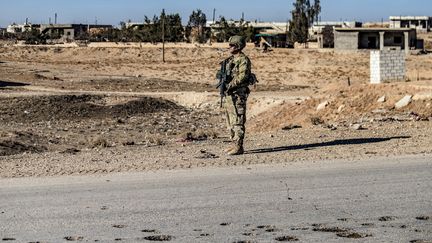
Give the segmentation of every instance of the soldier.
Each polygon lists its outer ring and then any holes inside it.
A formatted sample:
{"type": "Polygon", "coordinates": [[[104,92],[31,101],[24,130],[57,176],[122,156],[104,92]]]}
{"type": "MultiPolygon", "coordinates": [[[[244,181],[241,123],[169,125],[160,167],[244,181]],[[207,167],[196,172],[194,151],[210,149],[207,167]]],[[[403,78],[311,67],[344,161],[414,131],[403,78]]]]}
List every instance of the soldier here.
{"type": "Polygon", "coordinates": [[[225,105],[226,118],[232,141],[232,145],[226,152],[230,155],[239,155],[244,153],[243,143],[245,136],[246,108],[247,99],[250,92],[249,85],[253,83],[251,71],[251,64],[250,60],[242,51],[246,45],[246,41],[244,37],[240,36],[234,36],[229,39],[229,50],[232,55],[227,64],[227,69],[229,69],[230,76],[230,81],[227,86],[227,93],[225,105]]]}

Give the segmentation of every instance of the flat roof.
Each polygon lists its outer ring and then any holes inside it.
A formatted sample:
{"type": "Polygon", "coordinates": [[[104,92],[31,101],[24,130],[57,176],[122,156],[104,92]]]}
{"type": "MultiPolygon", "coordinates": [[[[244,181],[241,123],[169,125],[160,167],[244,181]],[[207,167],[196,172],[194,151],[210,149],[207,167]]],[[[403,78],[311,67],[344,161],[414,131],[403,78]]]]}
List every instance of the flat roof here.
{"type": "Polygon", "coordinates": [[[43,28],[69,28],[85,26],[85,27],[96,28],[101,27],[99,28],[108,27],[112,27],[112,25],[104,25],[86,24],[41,24],[43,25],[39,25],[43,28]]]}
{"type": "Polygon", "coordinates": [[[415,29],[413,28],[360,28],[356,27],[358,28],[335,28],[336,31],[347,32],[371,32],[369,31],[376,32],[400,32],[415,31],[415,29]]]}
{"type": "Polygon", "coordinates": [[[350,25],[361,24],[361,22],[355,21],[317,21],[319,22],[315,22],[312,24],[318,26],[333,25],[350,25]]]}
{"type": "Polygon", "coordinates": [[[390,20],[428,20],[432,18],[428,16],[390,16],[390,20]]]}

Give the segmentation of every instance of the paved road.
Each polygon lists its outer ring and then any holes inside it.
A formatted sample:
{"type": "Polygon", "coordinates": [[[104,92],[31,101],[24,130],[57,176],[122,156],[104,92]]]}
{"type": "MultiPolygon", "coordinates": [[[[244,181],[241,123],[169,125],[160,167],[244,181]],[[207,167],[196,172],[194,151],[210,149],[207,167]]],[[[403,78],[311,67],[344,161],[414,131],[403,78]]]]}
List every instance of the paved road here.
{"type": "Polygon", "coordinates": [[[145,242],[149,240],[170,240],[174,242],[275,242],[297,238],[301,242],[409,242],[413,240],[432,240],[432,156],[412,156],[361,161],[327,161],[300,164],[156,172],[87,177],[0,179],[0,241],[11,240],[18,242],[58,242],[78,240],[90,242],[145,242]]]}

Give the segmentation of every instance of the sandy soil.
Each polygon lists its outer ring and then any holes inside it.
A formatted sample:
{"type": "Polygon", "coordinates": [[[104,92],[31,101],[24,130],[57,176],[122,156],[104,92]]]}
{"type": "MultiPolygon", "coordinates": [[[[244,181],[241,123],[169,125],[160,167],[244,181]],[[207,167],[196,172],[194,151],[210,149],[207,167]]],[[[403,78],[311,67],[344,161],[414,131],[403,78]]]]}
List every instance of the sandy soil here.
{"type": "Polygon", "coordinates": [[[369,56],[367,52],[339,53],[328,50],[304,50],[278,49],[265,54],[248,45],[246,52],[252,59],[254,71],[261,82],[254,89],[249,101],[246,148],[247,155],[227,158],[222,152],[227,145],[225,125],[219,105],[219,97],[214,87],[217,65],[227,54],[222,45],[204,46],[177,44],[166,45],[166,62],[162,63],[161,46],[145,45],[111,45],[79,47],[14,46],[0,42],[0,177],[44,176],[201,167],[206,166],[228,166],[263,163],[289,163],[301,160],[313,160],[413,154],[432,154],[431,138],[432,102],[432,60],[430,55],[412,55],[407,58],[407,82],[377,85],[368,85],[369,69],[369,56]],[[394,109],[395,103],[406,95],[414,95],[413,103],[401,109],[394,109]],[[317,105],[325,101],[329,102],[325,109],[317,111],[317,105]],[[385,103],[376,101],[385,94],[385,103]]]}

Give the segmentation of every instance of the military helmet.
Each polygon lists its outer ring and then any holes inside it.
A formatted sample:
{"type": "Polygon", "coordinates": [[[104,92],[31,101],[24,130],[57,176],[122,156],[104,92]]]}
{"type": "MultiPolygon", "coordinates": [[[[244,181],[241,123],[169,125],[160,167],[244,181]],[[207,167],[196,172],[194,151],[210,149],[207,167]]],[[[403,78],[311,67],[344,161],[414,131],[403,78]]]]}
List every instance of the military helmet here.
{"type": "Polygon", "coordinates": [[[231,38],[230,36],[229,43],[231,45],[233,45],[237,47],[237,49],[242,50],[244,47],[245,49],[246,43],[246,38],[242,36],[232,36],[231,38]]]}

